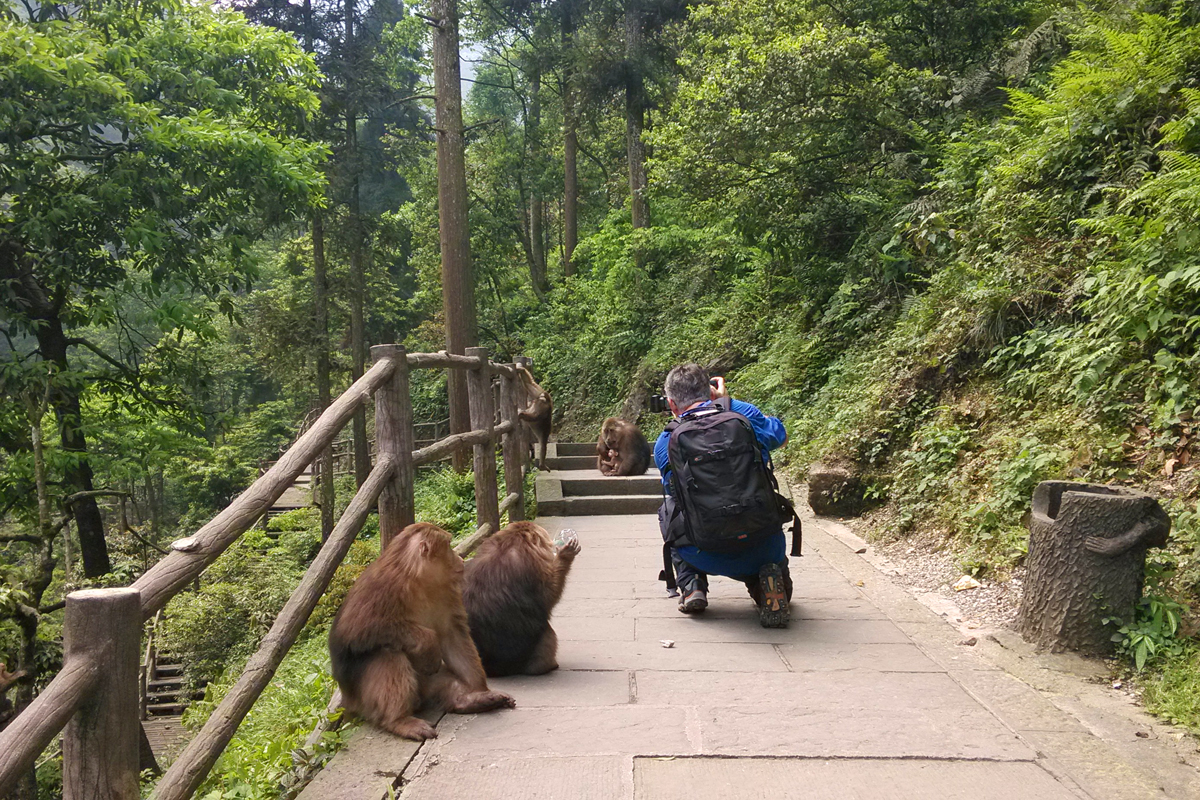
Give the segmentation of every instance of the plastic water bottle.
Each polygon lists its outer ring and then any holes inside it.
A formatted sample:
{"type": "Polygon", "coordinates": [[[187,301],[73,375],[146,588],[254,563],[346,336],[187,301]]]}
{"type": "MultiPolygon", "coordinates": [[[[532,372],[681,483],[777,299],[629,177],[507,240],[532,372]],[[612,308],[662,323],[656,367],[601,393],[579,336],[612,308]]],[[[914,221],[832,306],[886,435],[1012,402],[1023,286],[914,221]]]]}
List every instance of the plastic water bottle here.
{"type": "Polygon", "coordinates": [[[556,548],[561,548],[567,544],[577,542],[579,537],[574,529],[566,528],[559,531],[554,540],[554,544],[556,548]]]}

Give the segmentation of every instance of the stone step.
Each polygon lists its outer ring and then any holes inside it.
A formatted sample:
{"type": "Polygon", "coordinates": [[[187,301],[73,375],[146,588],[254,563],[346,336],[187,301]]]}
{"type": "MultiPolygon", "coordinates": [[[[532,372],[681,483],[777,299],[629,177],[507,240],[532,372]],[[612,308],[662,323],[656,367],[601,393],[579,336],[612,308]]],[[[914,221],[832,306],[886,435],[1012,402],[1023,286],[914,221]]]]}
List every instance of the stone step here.
{"type": "Polygon", "coordinates": [[[661,483],[656,470],[645,475],[618,477],[567,477],[570,473],[565,474],[560,480],[562,496],[570,497],[629,495],[649,495],[660,492],[661,483]]]}
{"type": "Polygon", "coordinates": [[[570,455],[548,456],[546,460],[548,469],[554,471],[596,469],[597,457],[594,452],[590,455],[570,455]]]}
{"type": "Polygon", "coordinates": [[[597,454],[597,446],[595,442],[586,443],[572,442],[554,442],[556,456],[591,456],[594,460],[597,454]]]}
{"type": "Polygon", "coordinates": [[[620,495],[564,496],[556,499],[538,500],[538,516],[583,516],[651,514],[656,513],[662,501],[661,494],[631,494],[620,495]]]}

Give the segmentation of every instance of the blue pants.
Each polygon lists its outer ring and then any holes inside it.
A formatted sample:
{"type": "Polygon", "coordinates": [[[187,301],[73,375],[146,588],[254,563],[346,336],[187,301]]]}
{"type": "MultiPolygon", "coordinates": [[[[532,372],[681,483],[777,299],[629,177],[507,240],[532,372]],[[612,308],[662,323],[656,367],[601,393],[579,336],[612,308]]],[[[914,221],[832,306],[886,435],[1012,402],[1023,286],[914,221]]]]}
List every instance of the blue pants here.
{"type": "Polygon", "coordinates": [[[785,536],[781,531],[747,551],[735,554],[715,553],[688,546],[670,548],[671,559],[680,593],[685,596],[696,589],[708,591],[708,574],[723,575],[745,583],[752,597],[759,602],[759,569],[767,563],[780,563],[788,598],[792,595],[792,583],[788,567],[785,536]]]}

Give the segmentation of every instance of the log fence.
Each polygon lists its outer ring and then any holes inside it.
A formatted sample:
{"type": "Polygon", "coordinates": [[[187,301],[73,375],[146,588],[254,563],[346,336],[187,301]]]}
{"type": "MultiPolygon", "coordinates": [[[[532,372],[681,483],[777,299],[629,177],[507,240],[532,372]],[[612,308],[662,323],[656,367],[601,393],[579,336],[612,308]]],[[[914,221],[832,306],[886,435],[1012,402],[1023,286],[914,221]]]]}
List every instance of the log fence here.
{"type": "MultiPolygon", "coordinates": [[[[248,529],[331,443],[355,413],[374,398],[377,456],[372,471],[351,501],[235,684],[205,724],[154,787],[153,800],[184,800],[193,796],[298,637],[372,509],[378,507],[382,550],[398,530],[415,521],[414,469],[470,447],[473,452],[478,528],[454,548],[465,556],[499,528],[504,512],[513,521],[524,517],[525,437],[517,413],[528,396],[516,366],[489,361],[485,348],[468,348],[467,354],[407,353],[401,345],[380,345],[372,348],[373,367],[331,404],[286,453],[228,507],[192,536],[174,541],[169,552],[129,587],[72,592],[66,599],[63,668],[30,705],[0,733],[0,798],[7,795],[61,731],[63,735],[63,800],[135,800],[139,797],[138,768],[143,664],[139,656],[144,622],[154,617],[248,529]],[[409,370],[432,368],[467,370],[472,429],[417,448],[409,386],[409,370]],[[504,495],[498,497],[496,450],[500,443],[503,456],[504,495]],[[493,390],[493,375],[500,379],[499,392],[493,390]]],[[[147,663],[153,654],[153,643],[147,645],[147,663]]]]}

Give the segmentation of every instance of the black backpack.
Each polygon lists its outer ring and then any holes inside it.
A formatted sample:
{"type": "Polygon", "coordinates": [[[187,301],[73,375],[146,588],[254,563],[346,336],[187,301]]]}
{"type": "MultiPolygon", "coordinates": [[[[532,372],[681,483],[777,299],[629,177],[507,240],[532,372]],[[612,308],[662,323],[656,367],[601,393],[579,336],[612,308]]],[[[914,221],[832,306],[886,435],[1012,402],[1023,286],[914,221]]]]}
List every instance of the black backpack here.
{"type": "MultiPolygon", "coordinates": [[[[796,516],[789,502],[778,493],[778,485],[763,450],[748,419],[730,409],[726,401],[720,398],[712,404],[668,425],[668,452],[673,492],[683,530],[674,543],[689,543],[702,550],[723,553],[737,553],[780,531],[781,524],[796,516]]],[[[799,555],[799,518],[793,529],[793,555],[799,555]]]]}

